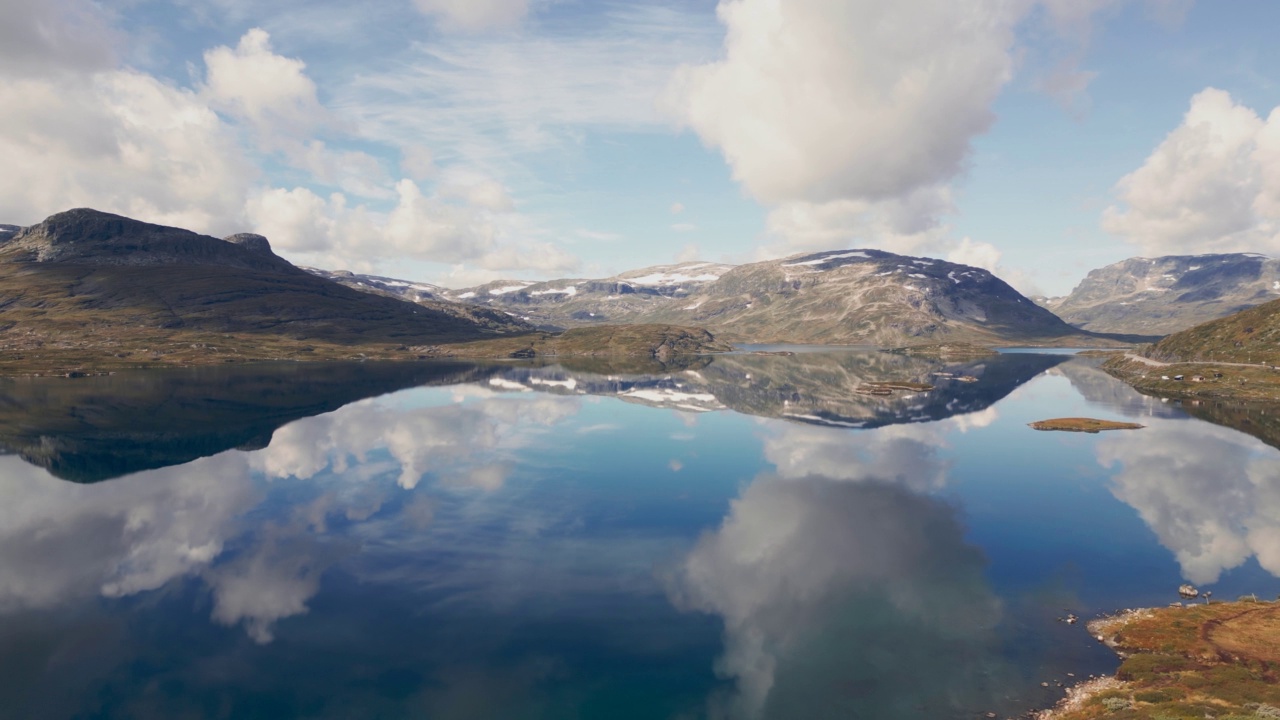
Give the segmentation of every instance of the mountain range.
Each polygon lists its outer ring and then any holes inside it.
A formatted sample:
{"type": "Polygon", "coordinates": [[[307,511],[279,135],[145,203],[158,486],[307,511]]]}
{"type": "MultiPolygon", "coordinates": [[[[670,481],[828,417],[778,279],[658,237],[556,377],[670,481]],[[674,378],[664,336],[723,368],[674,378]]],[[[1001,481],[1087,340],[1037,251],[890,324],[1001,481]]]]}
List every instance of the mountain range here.
{"type": "Polygon", "coordinates": [[[984,269],[933,259],[908,257],[875,249],[820,252],[735,266],[704,261],[649,267],[601,279],[564,279],[541,282],[499,280],[475,287],[453,290],[378,277],[313,271],[350,286],[409,299],[422,295],[502,310],[538,327],[556,329],[620,323],[659,323],[707,328],[719,336],[736,342],[895,345],[945,340],[990,343],[1098,344],[1106,340],[1076,330],[984,269]]]}
{"type": "Polygon", "coordinates": [[[4,226],[0,241],[0,370],[65,372],[82,367],[128,367],[152,364],[186,365],[273,359],[415,359],[461,354],[472,356],[596,353],[672,354],[726,349],[703,330],[661,326],[601,327],[553,338],[499,308],[420,297],[409,303],[392,293],[360,291],[298,268],[274,253],[266,237],[242,233],[222,239],[88,209],[76,209],[54,215],[31,227],[4,226]]]}
{"type": "Polygon", "coordinates": [[[1092,332],[1166,335],[1267,302],[1280,297],[1280,261],[1262,255],[1237,253],[1130,259],[1091,271],[1071,293],[1063,297],[1040,299],[1041,304],[1072,325],[1092,332]]]}
{"type": "Polygon", "coordinates": [[[1252,254],[1136,258],[1091,272],[1069,296],[1033,302],[989,271],[966,265],[869,249],[835,250],[738,265],[692,262],[641,268],[603,279],[573,278],[540,282],[502,280],[455,290],[388,277],[296,267],[273,252],[267,237],[243,233],[221,239],[84,208],[57,214],[32,227],[0,226],[0,346],[13,360],[65,346],[131,360],[179,355],[186,363],[207,362],[214,346],[227,356],[212,360],[244,359],[249,347],[258,360],[315,353],[309,357],[460,356],[592,353],[597,345],[612,353],[643,345],[651,352],[696,352],[719,339],[747,343],[907,346],[939,343],[1075,345],[1096,346],[1156,337],[1280,296],[1280,261],[1252,254]]]}

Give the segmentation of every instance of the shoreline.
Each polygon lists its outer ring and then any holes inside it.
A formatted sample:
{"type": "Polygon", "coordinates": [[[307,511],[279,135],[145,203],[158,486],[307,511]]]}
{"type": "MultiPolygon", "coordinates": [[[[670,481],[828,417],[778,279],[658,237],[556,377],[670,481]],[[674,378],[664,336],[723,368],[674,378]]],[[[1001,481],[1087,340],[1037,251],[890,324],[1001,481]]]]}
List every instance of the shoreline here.
{"type": "Polygon", "coordinates": [[[1246,596],[1235,601],[1175,603],[1167,607],[1134,609],[1115,615],[1098,617],[1086,624],[1089,634],[1117,654],[1122,662],[1114,675],[1090,679],[1068,688],[1066,696],[1051,708],[1028,713],[1034,720],[1102,720],[1109,717],[1130,720],[1158,720],[1162,718],[1215,718],[1219,720],[1243,720],[1247,718],[1280,718],[1280,684],[1275,672],[1280,659],[1280,600],[1272,602],[1246,596]]]}
{"type": "Polygon", "coordinates": [[[27,342],[0,344],[0,377],[87,377],[127,370],[208,367],[270,362],[324,363],[329,362],[467,360],[582,358],[643,359],[666,363],[697,356],[732,351],[732,346],[702,329],[665,325],[631,325],[576,329],[557,334],[536,332],[486,338],[442,339],[422,344],[399,344],[387,341],[349,342],[253,333],[220,333],[187,331],[122,333],[118,328],[81,335],[72,341],[63,336],[27,338],[27,342]]]}

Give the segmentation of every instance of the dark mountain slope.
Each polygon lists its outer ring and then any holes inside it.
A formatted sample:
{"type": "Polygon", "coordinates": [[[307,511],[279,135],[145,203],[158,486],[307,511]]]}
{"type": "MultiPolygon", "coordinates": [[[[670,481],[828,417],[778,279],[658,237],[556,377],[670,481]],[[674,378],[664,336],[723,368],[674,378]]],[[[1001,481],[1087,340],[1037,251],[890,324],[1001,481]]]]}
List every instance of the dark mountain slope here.
{"type": "Polygon", "coordinates": [[[240,234],[224,240],[87,209],[59,213],[36,225],[22,230],[0,244],[0,330],[44,334],[54,340],[65,334],[101,334],[106,331],[143,328],[230,333],[259,333],[340,343],[385,342],[416,343],[480,338],[530,329],[499,312],[460,310],[452,306],[428,307],[359,292],[300,270],[272,253],[265,237],[240,234]]]}

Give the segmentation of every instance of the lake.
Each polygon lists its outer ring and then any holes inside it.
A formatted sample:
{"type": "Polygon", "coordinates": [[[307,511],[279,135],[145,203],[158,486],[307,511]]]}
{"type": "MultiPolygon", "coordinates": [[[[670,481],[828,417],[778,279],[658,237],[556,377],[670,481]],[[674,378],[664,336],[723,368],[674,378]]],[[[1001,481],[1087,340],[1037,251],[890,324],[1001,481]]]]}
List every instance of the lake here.
{"type": "Polygon", "coordinates": [[[1280,455],[1266,410],[1183,405],[1140,395],[1098,369],[1096,358],[1025,352],[951,364],[859,349],[813,351],[786,356],[747,353],[685,360],[680,366],[584,359],[564,364],[283,365],[121,373],[104,378],[0,380],[0,661],[0,716],[7,718],[948,718],[1012,717],[1062,697],[1061,683],[1116,669],[1115,656],[1063,617],[1176,602],[1178,584],[1191,581],[1221,598],[1280,593],[1280,455]],[[1137,421],[1146,429],[1099,434],[1036,432],[1027,423],[1066,415],[1137,421]],[[931,382],[933,391],[866,394],[870,381],[931,382]]]}

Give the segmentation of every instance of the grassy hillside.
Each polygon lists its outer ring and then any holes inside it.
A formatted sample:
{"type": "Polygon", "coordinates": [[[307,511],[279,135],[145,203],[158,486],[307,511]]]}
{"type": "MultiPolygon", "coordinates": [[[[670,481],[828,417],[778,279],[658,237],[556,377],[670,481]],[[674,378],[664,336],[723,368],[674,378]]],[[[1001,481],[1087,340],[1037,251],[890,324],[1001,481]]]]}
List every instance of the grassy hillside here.
{"type": "Polygon", "coordinates": [[[1276,300],[1172,334],[1155,344],[1147,354],[1154,359],[1169,362],[1210,361],[1220,362],[1280,364],[1280,300],[1276,300]]]}

